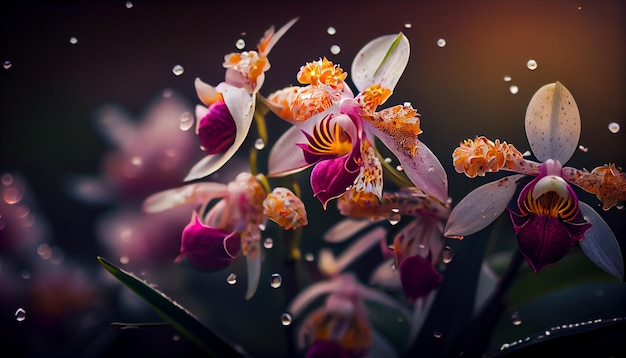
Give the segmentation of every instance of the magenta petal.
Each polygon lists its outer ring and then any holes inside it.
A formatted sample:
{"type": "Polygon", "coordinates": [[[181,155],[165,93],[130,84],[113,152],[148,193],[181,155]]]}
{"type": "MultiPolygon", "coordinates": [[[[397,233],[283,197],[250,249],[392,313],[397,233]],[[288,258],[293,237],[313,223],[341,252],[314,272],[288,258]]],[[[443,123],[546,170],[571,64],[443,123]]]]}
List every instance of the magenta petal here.
{"type": "Polygon", "coordinates": [[[339,343],[335,341],[325,340],[316,340],[307,351],[306,358],[324,358],[328,357],[337,358],[350,358],[351,356],[350,351],[346,348],[342,347],[339,343]]]}
{"type": "Polygon", "coordinates": [[[563,258],[569,251],[572,246],[582,239],[585,231],[592,226],[589,224],[570,224],[562,222],[558,218],[549,216],[542,216],[531,214],[525,217],[521,217],[512,212],[510,215],[513,222],[518,241],[519,248],[526,258],[528,262],[535,272],[539,272],[543,268],[556,262],[563,258]]]}
{"type": "Polygon", "coordinates": [[[346,170],[346,161],[352,160],[352,156],[344,156],[334,159],[324,160],[315,165],[311,173],[311,185],[314,195],[325,207],[328,201],[339,196],[344,193],[349,186],[353,183],[360,171],[350,171],[346,170]]]}
{"type": "Polygon", "coordinates": [[[195,216],[192,220],[185,228],[182,234],[180,254],[176,260],[178,262],[185,258],[196,268],[200,270],[212,272],[221,270],[229,266],[241,249],[239,234],[226,232],[220,229],[204,225],[195,216]]]}
{"type": "Polygon", "coordinates": [[[408,257],[401,262],[400,267],[400,275],[403,292],[409,301],[414,302],[416,299],[424,297],[440,285],[442,278],[441,274],[434,267],[429,260],[418,255],[408,257]]]}
{"type": "Polygon", "coordinates": [[[212,104],[209,108],[205,116],[200,119],[198,130],[198,137],[201,145],[207,154],[214,154],[226,151],[234,142],[237,129],[233,118],[226,105],[223,101],[219,101],[212,104]]]}

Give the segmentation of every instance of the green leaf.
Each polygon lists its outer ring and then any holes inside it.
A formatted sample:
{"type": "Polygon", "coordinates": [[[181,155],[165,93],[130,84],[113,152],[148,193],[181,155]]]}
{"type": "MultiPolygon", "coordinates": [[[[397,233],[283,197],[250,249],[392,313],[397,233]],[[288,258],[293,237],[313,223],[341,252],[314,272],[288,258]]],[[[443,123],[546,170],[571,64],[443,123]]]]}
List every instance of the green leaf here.
{"type": "Polygon", "coordinates": [[[207,355],[217,357],[242,357],[242,354],[236,350],[234,348],[204,325],[194,316],[184,308],[174,301],[142,280],[110,263],[102,257],[97,257],[98,260],[102,266],[121,282],[143,299],[168,323],[179,332],[200,347],[207,355]]]}

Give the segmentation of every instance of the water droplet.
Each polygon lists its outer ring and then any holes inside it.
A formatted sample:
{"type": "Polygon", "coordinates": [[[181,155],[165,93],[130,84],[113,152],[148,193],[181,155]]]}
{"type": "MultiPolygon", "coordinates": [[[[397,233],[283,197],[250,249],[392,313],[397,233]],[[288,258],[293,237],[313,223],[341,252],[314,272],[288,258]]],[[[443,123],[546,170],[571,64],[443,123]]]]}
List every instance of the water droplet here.
{"type": "Polygon", "coordinates": [[[12,66],[12,62],[8,60],[5,60],[3,63],[3,65],[4,69],[8,69],[7,70],[11,68],[12,66]]]}
{"type": "Polygon", "coordinates": [[[237,49],[243,49],[245,46],[245,40],[240,38],[240,39],[237,40],[235,45],[237,49]]]}
{"type": "Polygon", "coordinates": [[[71,45],[72,44],[77,44],[78,40],[76,37],[71,37],[69,41],[71,45]]]}
{"type": "Polygon", "coordinates": [[[128,256],[121,256],[119,260],[121,264],[128,264],[130,260],[128,256]]]}
{"type": "Polygon", "coordinates": [[[22,279],[26,280],[30,279],[31,275],[31,274],[29,270],[23,270],[21,273],[21,275],[22,279]]]}
{"type": "Polygon", "coordinates": [[[13,182],[13,177],[12,175],[7,173],[8,174],[3,174],[0,180],[1,180],[2,184],[8,186],[12,184],[13,182]]]}
{"type": "Polygon", "coordinates": [[[401,215],[399,209],[395,208],[392,209],[388,219],[390,224],[393,225],[395,225],[399,223],[401,219],[401,215]]]}
{"type": "Polygon", "coordinates": [[[271,283],[270,281],[271,287],[276,288],[280,287],[282,283],[282,278],[280,274],[276,273],[275,273],[271,275],[271,283]]]}
{"type": "Polygon", "coordinates": [[[265,144],[262,138],[257,138],[254,144],[255,149],[260,150],[264,149],[265,145],[265,144]]]}
{"type": "Polygon", "coordinates": [[[327,34],[331,35],[335,35],[336,33],[336,29],[333,27],[331,26],[327,28],[327,34]]]}
{"type": "Polygon", "coordinates": [[[396,166],[396,170],[399,171],[403,171],[403,167],[401,165],[397,165],[399,166],[396,166]]]}
{"type": "Polygon", "coordinates": [[[180,336],[176,334],[172,336],[172,340],[176,342],[180,341],[180,336]]]}
{"type": "Polygon", "coordinates": [[[528,69],[533,70],[537,69],[538,65],[536,61],[533,59],[529,59],[527,63],[527,67],[528,69]]]}
{"type": "Polygon", "coordinates": [[[194,123],[194,119],[193,115],[189,112],[183,112],[180,117],[180,120],[179,127],[182,131],[186,131],[190,129],[193,125],[194,123]]]}
{"type": "Polygon", "coordinates": [[[509,344],[507,343],[505,343],[501,345],[500,350],[504,350],[509,348],[509,344]]]}
{"type": "Polygon", "coordinates": [[[442,47],[446,46],[446,42],[447,43],[445,39],[441,38],[437,40],[437,46],[442,48],[442,47]]]}
{"type": "Polygon", "coordinates": [[[410,29],[412,26],[412,24],[410,23],[405,23],[404,26],[405,28],[410,29]]]}
{"type": "Polygon", "coordinates": [[[237,278],[235,274],[233,273],[231,273],[227,278],[227,283],[231,285],[233,285],[237,282],[237,278]]]}
{"type": "Polygon", "coordinates": [[[308,262],[312,262],[314,259],[314,255],[311,253],[306,253],[305,256],[305,260],[308,262]]]}
{"type": "Polygon", "coordinates": [[[503,78],[504,81],[506,82],[510,82],[512,79],[512,77],[508,75],[505,75],[503,78]]]}
{"type": "Polygon", "coordinates": [[[442,337],[442,333],[436,330],[433,332],[433,336],[438,339],[442,337]]]}
{"type": "Polygon", "coordinates": [[[583,152],[588,152],[588,148],[582,145],[579,145],[578,148],[580,150],[583,152]]]}
{"type": "Polygon", "coordinates": [[[620,130],[620,124],[615,122],[611,122],[610,124],[609,122],[608,128],[611,133],[618,133],[620,130]]]}
{"type": "Polygon", "coordinates": [[[127,1],[126,4],[126,8],[127,8],[129,9],[133,7],[133,3],[131,1],[127,1]]]}
{"type": "Polygon", "coordinates": [[[136,157],[132,157],[131,160],[132,165],[136,166],[140,166],[142,165],[142,161],[141,157],[135,156],[136,157]]]}
{"type": "Polygon", "coordinates": [[[11,187],[4,192],[3,198],[6,203],[10,205],[16,204],[20,202],[22,199],[22,194],[18,189],[11,187]]]}
{"type": "Polygon", "coordinates": [[[385,163],[391,163],[392,161],[392,159],[388,157],[387,156],[384,160],[385,163]]]}
{"type": "Polygon", "coordinates": [[[519,312],[516,311],[512,313],[511,317],[511,321],[513,325],[517,326],[521,324],[522,322],[521,317],[519,313],[519,312]]]}
{"type": "Polygon", "coordinates": [[[582,10],[582,6],[578,6],[577,8],[578,10],[582,10]]]}
{"type": "Polygon", "coordinates": [[[283,313],[281,316],[281,321],[282,325],[287,326],[291,324],[292,320],[292,318],[290,314],[288,313],[283,313]]]}
{"type": "Polygon", "coordinates": [[[519,90],[518,86],[514,85],[511,85],[509,88],[510,93],[512,94],[516,94],[520,91],[519,90]]]}
{"type": "Polygon", "coordinates": [[[271,249],[273,246],[273,239],[271,238],[267,238],[264,242],[264,244],[263,244],[266,249],[271,249]]]}
{"type": "Polygon", "coordinates": [[[451,262],[453,258],[454,254],[453,251],[450,246],[446,245],[443,250],[442,253],[443,258],[443,262],[447,264],[451,262]]]}
{"type": "Polygon", "coordinates": [[[175,65],[172,70],[172,73],[173,71],[174,75],[179,76],[183,74],[184,72],[184,68],[180,65],[175,65]]]}
{"type": "Polygon", "coordinates": [[[52,254],[52,250],[50,246],[46,244],[40,244],[37,249],[37,254],[44,260],[49,260],[52,254]]]}
{"type": "Polygon", "coordinates": [[[339,54],[341,50],[340,46],[338,45],[332,45],[330,48],[330,52],[335,55],[339,54]]]}
{"type": "Polygon", "coordinates": [[[22,308],[18,308],[15,313],[15,317],[18,322],[21,322],[25,320],[26,316],[26,311],[22,308]]]}

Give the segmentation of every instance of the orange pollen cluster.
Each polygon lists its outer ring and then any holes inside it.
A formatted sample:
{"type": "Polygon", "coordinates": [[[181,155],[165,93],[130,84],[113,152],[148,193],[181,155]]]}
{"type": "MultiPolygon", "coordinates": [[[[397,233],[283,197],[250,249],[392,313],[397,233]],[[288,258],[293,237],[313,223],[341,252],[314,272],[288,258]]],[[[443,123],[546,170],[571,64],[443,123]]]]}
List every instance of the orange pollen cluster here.
{"type": "Polygon", "coordinates": [[[609,164],[593,169],[591,173],[602,177],[602,181],[599,186],[597,194],[598,199],[602,201],[604,210],[607,210],[621,202],[626,201],[626,173],[622,172],[613,164],[609,164]]]}
{"type": "Polygon", "coordinates": [[[522,154],[512,145],[502,142],[496,139],[495,143],[483,136],[477,136],[473,142],[471,139],[464,140],[453,152],[453,163],[457,172],[461,173],[465,173],[468,177],[472,178],[478,175],[484,176],[486,172],[496,172],[503,168],[510,168],[515,160],[522,159],[522,154]]]}
{"type": "Polygon", "coordinates": [[[324,58],[318,61],[307,63],[304,67],[303,65],[297,75],[297,80],[302,84],[310,84],[313,86],[326,85],[337,91],[342,91],[347,74],[337,65],[335,65],[324,57],[324,58]]]}
{"type": "Polygon", "coordinates": [[[418,141],[417,136],[422,133],[420,126],[420,116],[415,109],[408,105],[396,105],[396,106],[384,109],[371,115],[362,117],[367,121],[386,134],[394,138],[397,146],[407,153],[414,157],[417,153],[417,148],[418,141]]]}
{"type": "Polygon", "coordinates": [[[386,101],[392,94],[392,90],[383,87],[378,84],[372,85],[367,88],[355,98],[361,107],[368,113],[373,113],[377,107],[386,101]]]}
{"type": "Polygon", "coordinates": [[[263,202],[263,214],[271,220],[288,230],[297,228],[308,224],[307,216],[304,204],[302,202],[297,196],[288,189],[279,187],[274,189],[265,199],[263,202]]]}
{"type": "Polygon", "coordinates": [[[293,120],[300,122],[305,121],[315,114],[322,112],[332,106],[333,102],[333,98],[330,93],[320,88],[312,86],[307,86],[299,89],[294,97],[293,101],[291,104],[291,112],[293,120]]]}

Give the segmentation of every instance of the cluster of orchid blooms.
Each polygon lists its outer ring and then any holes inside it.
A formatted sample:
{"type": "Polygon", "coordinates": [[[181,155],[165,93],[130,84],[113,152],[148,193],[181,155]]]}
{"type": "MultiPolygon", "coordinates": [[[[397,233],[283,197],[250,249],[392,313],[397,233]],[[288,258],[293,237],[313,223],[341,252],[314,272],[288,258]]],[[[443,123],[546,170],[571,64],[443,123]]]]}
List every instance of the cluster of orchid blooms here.
{"type": "Polygon", "coordinates": [[[577,106],[570,92],[559,82],[545,85],[532,97],[526,115],[526,134],[537,162],[526,158],[513,145],[479,136],[462,142],[452,155],[455,171],[474,177],[501,170],[518,172],[477,188],[451,208],[446,172],[437,158],[420,139],[420,116],[410,103],[379,109],[391,95],[409,60],[409,41],[402,33],[376,38],[361,49],[352,64],[350,76],[357,91],[356,96],[347,83],[348,73],[324,57],[301,66],[296,78],[301,86],[290,86],[264,97],[259,93],[270,65],[268,52],[297,20],[293,19],[277,31],[270,27],[254,51],[227,54],[223,65],[226,69],[225,81],[214,87],[196,78],[195,85],[201,104],[196,107],[196,134],[206,156],[194,165],[185,179],[191,183],[151,195],[142,203],[145,212],[161,212],[185,204],[195,204],[191,219],[183,231],[178,262],[184,259],[199,270],[216,271],[227,268],[239,254],[245,256],[248,274],[246,298],[252,298],[259,282],[262,262],[261,239],[268,218],[286,230],[299,230],[308,223],[304,202],[295,188],[271,187],[271,180],[309,169],[311,190],[324,209],[335,199],[339,212],[347,218],[328,229],[324,239],[333,242],[360,235],[339,258],[324,248],[318,255],[319,270],[328,278],[304,289],[291,303],[287,310],[297,316],[315,298],[327,293],[325,305],[307,316],[300,328],[300,340],[312,357],[338,351],[347,356],[363,356],[379,338],[370,323],[363,300],[373,300],[396,309],[411,322],[412,337],[419,330],[420,320],[442,279],[439,263],[445,260],[445,238],[461,238],[484,229],[507,209],[513,223],[521,252],[536,272],[564,257],[574,245],[580,245],[591,260],[610,274],[623,278],[623,261],[613,233],[592,207],[579,201],[571,183],[598,196],[606,210],[626,200],[626,176],[612,164],[599,167],[590,172],[563,166],[576,150],[580,133],[580,121],[577,106]],[[254,119],[262,124],[269,112],[292,125],[269,150],[268,173],[242,172],[230,184],[200,180],[218,171],[242,147],[254,119]],[[351,272],[342,272],[356,257],[378,244],[385,260],[372,276],[372,285],[400,288],[413,310],[382,292],[360,282],[351,272]],[[399,161],[401,170],[390,167],[376,147],[384,144],[399,161]],[[387,175],[395,179],[397,189],[389,190],[382,182],[387,175]],[[401,218],[411,220],[398,231],[388,230],[401,218]]]}

